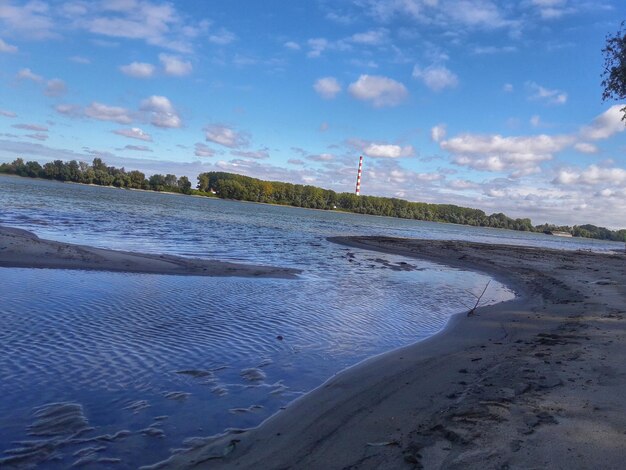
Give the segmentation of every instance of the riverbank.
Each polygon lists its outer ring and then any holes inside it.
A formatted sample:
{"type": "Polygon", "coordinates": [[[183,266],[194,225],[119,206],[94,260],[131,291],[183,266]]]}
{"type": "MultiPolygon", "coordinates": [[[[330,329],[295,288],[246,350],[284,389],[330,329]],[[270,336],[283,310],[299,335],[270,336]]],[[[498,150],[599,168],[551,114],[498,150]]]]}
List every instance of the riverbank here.
{"type": "Polygon", "coordinates": [[[626,447],[626,329],[626,255],[566,251],[453,241],[414,240],[377,237],[342,237],[330,241],[361,248],[403,255],[487,273],[515,288],[519,296],[516,300],[477,310],[473,316],[461,315],[454,318],[443,332],[422,342],[368,360],[340,373],[253,430],[191,441],[194,447],[150,468],[232,468],[297,469],[484,468],[622,468],[626,447]]]}
{"type": "Polygon", "coordinates": [[[42,239],[33,233],[25,230],[0,226],[0,267],[30,268],[71,269],[152,274],[207,276],[226,276],[270,278],[296,278],[300,271],[295,269],[267,266],[259,266],[193,258],[184,258],[175,256],[125,252],[65,243],[42,239]]]}

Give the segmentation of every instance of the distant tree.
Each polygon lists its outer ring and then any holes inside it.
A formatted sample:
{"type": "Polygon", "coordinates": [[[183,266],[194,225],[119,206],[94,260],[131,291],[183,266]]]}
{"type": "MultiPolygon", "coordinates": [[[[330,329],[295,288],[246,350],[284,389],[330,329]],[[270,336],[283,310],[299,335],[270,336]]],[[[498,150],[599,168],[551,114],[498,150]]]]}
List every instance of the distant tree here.
{"type": "MultiPolygon", "coordinates": [[[[443,222],[535,232],[568,232],[575,236],[620,241],[626,241],[626,229],[617,231],[589,224],[571,227],[548,224],[533,226],[530,219],[512,219],[502,213],[495,213],[488,216],[482,210],[462,207],[449,204],[435,204],[372,196],[357,196],[353,193],[339,193],[318,187],[274,181],[265,181],[241,175],[221,172],[209,172],[198,175],[198,190],[205,192],[213,189],[219,197],[257,202],[264,202],[310,208],[338,210],[366,214],[379,215],[438,222],[443,222]]],[[[0,173],[101,185],[111,185],[122,188],[139,188],[148,190],[180,192],[186,194],[191,194],[191,182],[184,176],[155,174],[146,179],[145,174],[137,170],[127,171],[123,168],[108,166],[99,158],[94,158],[92,166],[84,162],[54,160],[42,166],[34,161],[25,162],[23,158],[18,158],[10,163],[0,163],[0,173]]]]}
{"type": "MultiPolygon", "coordinates": [[[[604,101],[611,99],[621,100],[626,98],[626,32],[624,28],[625,23],[622,21],[619,31],[613,35],[608,35],[606,39],[606,45],[602,51],[605,58],[602,85],[604,89],[602,95],[604,101]]],[[[626,106],[620,110],[624,113],[622,120],[626,120],[626,106]]]]}
{"type": "Polygon", "coordinates": [[[27,176],[35,178],[40,176],[43,170],[41,165],[38,162],[34,161],[30,161],[26,163],[26,170],[27,176]]]}
{"type": "Polygon", "coordinates": [[[186,176],[181,176],[178,180],[178,187],[181,192],[185,194],[190,194],[191,192],[191,188],[192,184],[186,176]]]}
{"type": "Polygon", "coordinates": [[[168,187],[169,188],[173,188],[177,187],[177,178],[175,175],[171,174],[167,174],[164,179],[164,186],[168,187]]]}
{"type": "Polygon", "coordinates": [[[79,182],[80,180],[81,170],[79,164],[76,160],[72,160],[66,165],[67,167],[67,175],[69,180],[75,182],[79,182]]]}
{"type": "Polygon", "coordinates": [[[107,172],[107,167],[105,163],[103,162],[101,158],[94,158],[93,160],[92,167],[94,171],[98,171],[107,172]]]}
{"type": "Polygon", "coordinates": [[[144,173],[137,170],[133,170],[128,173],[130,178],[130,182],[129,184],[131,188],[140,189],[144,189],[148,187],[145,177],[144,173]]]}
{"type": "Polygon", "coordinates": [[[197,189],[204,192],[208,192],[210,188],[210,183],[209,174],[207,173],[200,173],[197,178],[198,180],[197,189]]]}

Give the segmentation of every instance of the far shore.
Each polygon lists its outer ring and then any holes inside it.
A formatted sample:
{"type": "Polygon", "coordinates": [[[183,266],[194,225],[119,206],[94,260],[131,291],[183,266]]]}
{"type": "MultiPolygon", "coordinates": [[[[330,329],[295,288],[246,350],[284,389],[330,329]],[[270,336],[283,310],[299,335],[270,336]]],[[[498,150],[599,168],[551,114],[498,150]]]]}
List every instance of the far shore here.
{"type": "Polygon", "coordinates": [[[269,278],[297,278],[300,271],[296,269],[267,266],[260,266],[212,260],[179,257],[175,256],[118,251],[41,239],[33,233],[22,229],[0,226],[0,267],[66,269],[152,274],[207,276],[227,276],[269,278]]]}
{"type": "Polygon", "coordinates": [[[444,331],[424,341],[369,359],[340,373],[316,389],[295,401],[254,429],[194,440],[194,446],[146,469],[359,469],[562,469],[623,469],[626,447],[626,255],[474,243],[459,241],[416,240],[381,237],[337,237],[329,240],[352,247],[397,254],[486,273],[514,288],[519,296],[515,300],[477,309],[473,315],[461,314],[452,319],[444,331]]]}
{"type": "MultiPolygon", "coordinates": [[[[430,221],[382,215],[356,213],[338,208],[334,209],[324,209],[300,207],[293,205],[251,201],[236,199],[222,198],[218,195],[188,194],[178,192],[162,191],[158,191],[135,188],[121,188],[111,185],[107,186],[67,181],[63,181],[34,177],[24,177],[0,172],[0,176],[4,176],[16,178],[25,178],[58,183],[61,184],[70,184],[82,186],[106,188],[117,190],[125,190],[166,195],[187,196],[197,198],[206,198],[210,200],[217,200],[249,204],[253,204],[285,208],[335,213],[387,219],[392,219],[406,221],[412,221],[427,224],[440,224],[456,226],[471,229],[477,229],[499,231],[503,231],[515,233],[530,233],[540,236],[554,236],[539,232],[521,232],[516,230],[505,228],[488,227],[455,223],[454,222],[430,221]]],[[[624,242],[574,236],[570,238],[578,240],[593,241],[616,244],[616,250],[620,248],[620,244],[626,243],[624,242]]]]}

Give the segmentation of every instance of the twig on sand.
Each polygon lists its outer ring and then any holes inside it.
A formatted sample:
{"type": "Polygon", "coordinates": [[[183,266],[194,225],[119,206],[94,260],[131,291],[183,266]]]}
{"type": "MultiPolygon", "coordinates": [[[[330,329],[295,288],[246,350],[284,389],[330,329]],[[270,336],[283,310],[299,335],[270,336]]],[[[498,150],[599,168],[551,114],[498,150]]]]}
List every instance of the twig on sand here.
{"type": "Polygon", "coordinates": [[[470,316],[474,314],[476,309],[479,307],[481,300],[490,284],[491,280],[489,280],[486,284],[483,290],[480,295],[477,296],[477,295],[470,291],[466,291],[476,298],[476,302],[472,308],[471,307],[466,316],[470,316]]]}

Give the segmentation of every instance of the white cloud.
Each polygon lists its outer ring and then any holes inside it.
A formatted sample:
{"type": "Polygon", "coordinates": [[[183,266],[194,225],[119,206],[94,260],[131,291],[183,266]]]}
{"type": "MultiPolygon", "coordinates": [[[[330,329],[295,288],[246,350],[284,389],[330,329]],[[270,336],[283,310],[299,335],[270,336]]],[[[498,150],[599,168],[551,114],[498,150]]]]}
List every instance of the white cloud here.
{"type": "Polygon", "coordinates": [[[26,137],[34,140],[43,141],[44,141],[48,139],[48,134],[38,133],[34,133],[36,134],[28,134],[24,136],[26,137]]]}
{"type": "Polygon", "coordinates": [[[56,35],[48,4],[41,1],[32,0],[20,5],[15,5],[5,1],[0,3],[0,22],[2,23],[4,31],[11,31],[17,34],[33,39],[42,39],[54,37],[56,35]]]}
{"type": "Polygon", "coordinates": [[[566,7],[567,0],[532,0],[532,5],[536,7],[539,14],[541,18],[546,20],[559,18],[571,10],[566,7]]]}
{"type": "Polygon", "coordinates": [[[46,79],[40,75],[36,74],[29,68],[24,68],[19,70],[16,76],[17,80],[26,80],[41,84],[45,83],[44,92],[45,95],[51,97],[55,97],[63,95],[67,90],[65,82],[61,79],[55,78],[46,81],[46,79]]]}
{"type": "Polygon", "coordinates": [[[349,85],[348,90],[353,97],[359,100],[370,102],[374,107],[379,107],[396,106],[402,103],[408,96],[408,92],[405,86],[401,83],[387,77],[381,76],[373,76],[364,74],[360,76],[357,81],[349,85]]]}
{"type": "Polygon", "coordinates": [[[414,155],[414,149],[411,145],[403,146],[392,144],[388,144],[370,143],[363,149],[363,153],[367,156],[374,158],[393,158],[408,157],[414,155]]]}
{"type": "Polygon", "coordinates": [[[467,28],[489,30],[504,28],[516,29],[520,27],[517,21],[507,19],[496,3],[489,0],[451,0],[447,1],[431,0],[363,0],[358,3],[367,9],[371,16],[382,22],[390,22],[396,17],[400,17],[404,20],[414,20],[421,23],[434,24],[449,30],[458,25],[467,28]]]}
{"type": "Polygon", "coordinates": [[[329,43],[327,39],[323,38],[315,38],[307,40],[307,43],[310,49],[306,56],[312,58],[316,58],[320,57],[323,52],[329,47],[329,43]]]}
{"type": "Polygon", "coordinates": [[[214,150],[202,143],[197,143],[196,142],[195,147],[194,155],[200,157],[211,157],[215,156],[216,152],[214,150]]]}
{"type": "Polygon", "coordinates": [[[446,88],[455,88],[458,84],[458,77],[446,67],[442,65],[432,65],[424,69],[422,69],[416,65],[413,70],[412,74],[413,78],[422,80],[427,87],[434,91],[440,91],[446,88]]]}
{"type": "Polygon", "coordinates": [[[430,182],[437,181],[444,179],[443,175],[439,173],[417,173],[416,178],[420,181],[430,182]]]}
{"type": "Polygon", "coordinates": [[[39,132],[48,132],[49,128],[48,127],[35,124],[15,124],[11,126],[11,127],[24,130],[27,130],[39,132]]]}
{"type": "Polygon", "coordinates": [[[11,111],[0,109],[0,116],[8,117],[9,118],[13,118],[17,117],[17,114],[11,111]]]}
{"type": "Polygon", "coordinates": [[[231,151],[232,155],[241,157],[243,158],[260,160],[258,159],[266,159],[270,157],[267,147],[266,149],[262,149],[255,151],[240,151],[242,150],[231,151]]]}
{"type": "Polygon", "coordinates": [[[334,160],[335,156],[331,154],[327,153],[321,153],[323,154],[312,155],[308,155],[306,158],[313,161],[322,162],[329,162],[334,160]]]}
{"type": "Polygon", "coordinates": [[[615,196],[617,192],[613,190],[606,188],[598,192],[598,195],[606,198],[615,196]]]}
{"type": "Polygon", "coordinates": [[[236,35],[233,33],[222,28],[217,32],[209,36],[209,42],[220,45],[226,45],[231,43],[236,40],[236,35]]]}
{"type": "Polygon", "coordinates": [[[511,177],[519,177],[539,172],[539,164],[552,159],[554,154],[573,144],[576,140],[571,136],[552,136],[544,135],[516,137],[505,137],[498,135],[482,135],[465,134],[440,142],[441,148],[454,154],[453,162],[458,165],[465,166],[476,170],[496,172],[512,172],[511,177]]]}
{"type": "Polygon", "coordinates": [[[78,1],[74,2],[69,1],[71,2],[65,3],[61,6],[61,15],[68,17],[76,17],[84,15],[88,13],[88,7],[83,3],[78,1]]]}
{"type": "MultiPolygon", "coordinates": [[[[465,134],[440,142],[440,147],[454,155],[453,163],[471,168],[476,170],[498,172],[512,172],[510,176],[518,177],[540,172],[540,163],[554,159],[553,155],[569,147],[584,153],[594,153],[598,151],[597,147],[586,140],[595,140],[606,139],[619,132],[623,132],[625,128],[621,112],[622,105],[615,105],[593,120],[591,125],[583,127],[576,133],[550,136],[545,134],[530,136],[506,137],[498,135],[485,135],[465,134]]],[[[567,178],[565,172],[563,178],[567,178]]],[[[538,118],[535,123],[539,122],[538,118]]]]}
{"type": "Polygon", "coordinates": [[[319,79],[314,83],[313,88],[322,98],[327,99],[331,99],[335,98],[337,94],[341,93],[341,86],[335,77],[325,77],[319,79]]]}
{"type": "MultiPolygon", "coordinates": [[[[84,115],[91,118],[99,120],[116,122],[120,124],[130,124],[133,120],[130,111],[122,107],[110,106],[97,102],[92,102],[89,106],[84,109],[84,115]]],[[[74,114],[79,110],[75,107],[71,107],[71,105],[61,105],[56,108],[59,113],[66,114],[74,114]]]]}
{"type": "Polygon", "coordinates": [[[532,127],[539,127],[541,124],[541,119],[539,115],[532,115],[529,121],[532,127]]]}
{"type": "Polygon", "coordinates": [[[285,48],[296,51],[301,49],[301,46],[297,43],[293,41],[288,41],[283,44],[285,48]]]}
{"type": "Polygon", "coordinates": [[[372,158],[393,159],[412,156],[416,153],[412,145],[404,145],[392,144],[384,142],[375,142],[359,139],[348,139],[347,144],[367,156],[372,158]]]}
{"type": "Polygon", "coordinates": [[[350,41],[356,44],[375,46],[380,45],[388,41],[388,31],[384,29],[378,29],[376,30],[372,30],[361,33],[354,34],[350,37],[350,41]]]}
{"type": "Polygon", "coordinates": [[[178,128],[182,127],[182,121],[176,110],[168,98],[164,96],[153,95],[141,102],[140,110],[150,114],[150,123],[156,127],[165,128],[178,128]]]}
{"type": "Polygon", "coordinates": [[[497,5],[488,0],[457,0],[447,8],[447,12],[451,20],[466,26],[488,30],[493,29],[515,26],[515,22],[505,19],[497,5]]]}
{"type": "Polygon", "coordinates": [[[127,150],[145,152],[153,152],[151,151],[153,150],[146,146],[140,145],[141,146],[135,145],[127,145],[121,150],[127,150]]]}
{"type": "MultiPolygon", "coordinates": [[[[145,99],[140,103],[139,112],[133,112],[123,107],[106,105],[98,102],[93,102],[88,106],[83,109],[81,106],[69,104],[61,104],[56,106],[55,110],[60,114],[72,117],[86,117],[98,120],[116,122],[120,124],[130,124],[137,118],[142,118],[149,121],[153,126],[164,128],[179,128],[183,126],[182,120],[177,111],[168,98],[161,96],[154,95],[145,99]]],[[[132,128],[130,129],[114,131],[114,133],[128,137],[148,141],[150,136],[144,133],[140,128],[132,128]]]]}
{"type": "Polygon", "coordinates": [[[364,60],[353,58],[354,59],[350,59],[349,63],[355,67],[362,68],[370,68],[375,69],[379,67],[378,63],[372,60],[364,60]]]}
{"type": "Polygon", "coordinates": [[[60,104],[55,106],[55,110],[60,114],[71,117],[78,117],[83,115],[83,111],[81,107],[76,105],[68,104],[60,104]]]}
{"type": "Polygon", "coordinates": [[[473,189],[477,189],[481,186],[478,184],[468,180],[457,179],[449,182],[448,186],[452,189],[463,190],[473,189]]]}
{"type": "Polygon", "coordinates": [[[144,141],[152,141],[151,135],[145,132],[142,129],[135,127],[127,129],[119,129],[111,131],[115,134],[130,138],[136,139],[144,141]]]}
{"type": "Polygon", "coordinates": [[[30,68],[23,68],[18,72],[17,77],[19,79],[25,80],[29,80],[40,83],[44,81],[43,77],[32,72],[30,68]]]}
{"type": "Polygon", "coordinates": [[[192,50],[191,40],[208,29],[209,24],[205,19],[194,23],[180,15],[171,3],[154,3],[145,0],[141,2],[130,0],[117,2],[87,3],[84,14],[77,17],[74,22],[76,26],[95,34],[112,37],[138,40],[142,40],[151,45],[162,47],[179,52],[188,53],[192,50]]]}
{"type": "Polygon", "coordinates": [[[181,57],[165,54],[159,54],[159,58],[164,68],[165,74],[173,76],[184,76],[188,75],[192,72],[193,68],[191,62],[183,60],[181,57]]]}
{"type": "Polygon", "coordinates": [[[137,78],[149,78],[153,76],[155,69],[154,65],[149,63],[137,62],[133,62],[126,65],[120,66],[120,71],[126,75],[137,78]]]}
{"type": "Polygon", "coordinates": [[[326,18],[331,21],[344,25],[347,25],[352,23],[352,22],[356,19],[348,14],[341,14],[337,12],[331,11],[326,14],[326,18]]]}
{"type": "Polygon", "coordinates": [[[3,53],[15,53],[18,51],[18,47],[7,43],[3,40],[0,37],[0,52],[3,53]]]}
{"type": "Polygon", "coordinates": [[[577,150],[582,153],[591,154],[597,153],[598,152],[598,148],[594,145],[589,143],[584,142],[580,142],[576,144],[575,143],[574,148],[577,150]]]}
{"type": "Polygon", "coordinates": [[[508,83],[507,83],[503,85],[503,91],[507,93],[510,93],[514,91],[514,87],[512,84],[508,83]]]}
{"type": "Polygon", "coordinates": [[[488,55],[500,53],[509,53],[514,52],[518,49],[513,46],[503,46],[499,47],[495,46],[477,46],[473,48],[472,52],[477,55],[488,55]]]}
{"type": "Polygon", "coordinates": [[[623,104],[619,104],[613,106],[602,114],[595,118],[591,125],[582,128],[580,132],[581,136],[585,139],[596,140],[606,139],[617,133],[625,131],[626,125],[622,118],[623,114],[621,110],[624,106],[623,104]]]}
{"type": "Polygon", "coordinates": [[[584,185],[588,186],[601,185],[616,186],[620,187],[622,186],[626,187],[626,170],[621,168],[603,168],[596,165],[591,165],[584,170],[576,169],[561,169],[553,181],[555,184],[566,185],[584,185]]]}
{"type": "Polygon", "coordinates": [[[548,104],[562,105],[566,103],[568,98],[568,94],[562,90],[554,89],[548,89],[534,82],[527,82],[527,87],[530,91],[529,99],[534,100],[542,101],[548,104]]]}
{"type": "Polygon", "coordinates": [[[46,84],[44,91],[44,95],[51,97],[56,97],[64,95],[66,93],[67,89],[66,85],[64,81],[59,79],[50,79],[46,84]]]}
{"type": "Polygon", "coordinates": [[[229,148],[236,149],[248,146],[249,139],[246,134],[239,132],[228,126],[220,124],[211,124],[204,128],[206,140],[229,148]]]}
{"type": "Polygon", "coordinates": [[[69,60],[76,63],[83,64],[90,64],[91,62],[92,61],[88,58],[81,56],[71,56],[73,57],[69,57],[69,60]]]}
{"type": "Polygon", "coordinates": [[[431,139],[435,142],[440,142],[446,135],[446,127],[444,124],[440,124],[435,126],[431,129],[431,139]]]}

